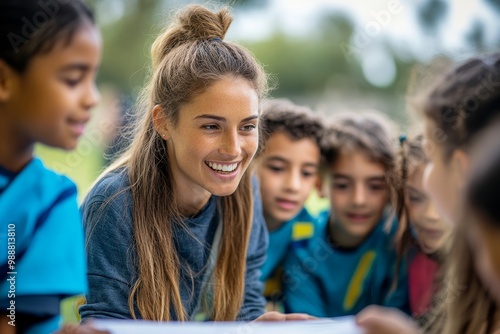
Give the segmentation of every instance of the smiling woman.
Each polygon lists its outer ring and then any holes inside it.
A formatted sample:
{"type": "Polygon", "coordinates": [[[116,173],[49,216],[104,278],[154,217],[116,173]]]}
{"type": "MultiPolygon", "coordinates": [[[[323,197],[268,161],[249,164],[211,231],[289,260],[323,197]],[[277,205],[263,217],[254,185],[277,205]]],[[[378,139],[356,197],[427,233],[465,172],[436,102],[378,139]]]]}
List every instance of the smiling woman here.
{"type": "MultiPolygon", "coordinates": [[[[259,269],[265,258],[267,241],[258,191],[247,170],[258,146],[259,103],[267,88],[266,74],[247,50],[223,39],[232,19],[226,8],[215,13],[201,6],[188,6],[176,16],[176,20],[155,41],[152,48],[152,78],[144,93],[144,102],[136,136],[128,150],[100,178],[87,197],[82,208],[87,240],[89,291],[86,304],[79,309],[83,318],[126,318],[158,320],[254,320],[263,314],[264,308],[259,269]]],[[[272,320],[274,315],[267,314],[261,319],[272,320]]]]}
{"type": "Polygon", "coordinates": [[[258,139],[259,96],[247,79],[224,75],[190,102],[180,108],[179,116],[175,124],[164,116],[163,108],[158,104],[153,110],[153,116],[156,130],[166,142],[169,156],[171,170],[176,183],[183,191],[178,194],[180,202],[180,210],[183,215],[190,216],[197,213],[212,194],[220,196],[226,196],[233,193],[247,168],[257,149],[258,139]],[[199,199],[199,203],[193,203],[193,198],[199,199]],[[183,202],[190,206],[185,209],[183,202]]]}

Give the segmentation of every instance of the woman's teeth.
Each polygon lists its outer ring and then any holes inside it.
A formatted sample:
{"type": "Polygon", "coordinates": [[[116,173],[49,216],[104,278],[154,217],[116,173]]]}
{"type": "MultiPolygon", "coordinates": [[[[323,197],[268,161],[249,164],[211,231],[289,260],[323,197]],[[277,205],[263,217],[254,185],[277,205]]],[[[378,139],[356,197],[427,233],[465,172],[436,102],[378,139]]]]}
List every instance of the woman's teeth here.
{"type": "Polygon", "coordinates": [[[237,163],[231,164],[220,164],[209,162],[208,161],[208,166],[217,171],[227,172],[231,172],[235,170],[236,169],[238,164],[237,163]]]}

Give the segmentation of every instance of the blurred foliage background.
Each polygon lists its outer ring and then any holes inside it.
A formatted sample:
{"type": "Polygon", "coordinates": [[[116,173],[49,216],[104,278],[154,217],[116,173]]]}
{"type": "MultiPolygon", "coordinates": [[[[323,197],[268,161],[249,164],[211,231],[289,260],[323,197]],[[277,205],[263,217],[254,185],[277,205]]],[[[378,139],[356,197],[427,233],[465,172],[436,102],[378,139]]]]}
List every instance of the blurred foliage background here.
{"type": "Polygon", "coordinates": [[[62,152],[43,147],[38,147],[38,152],[50,167],[69,175],[76,181],[82,197],[108,160],[103,157],[103,153],[112,153],[117,131],[116,125],[123,119],[124,111],[132,106],[148,74],[150,44],[178,8],[190,3],[201,3],[215,8],[226,5],[232,8],[235,20],[226,37],[248,47],[271,75],[276,86],[271,95],[275,97],[285,97],[326,114],[340,110],[377,109],[386,113],[405,130],[412,121],[407,112],[407,100],[418,92],[419,87],[426,86],[437,72],[448,64],[477,53],[495,50],[500,46],[500,0],[359,0],[355,1],[327,0],[238,0],[214,2],[197,2],[181,0],[87,0],[94,9],[104,44],[102,63],[98,79],[102,100],[78,148],[72,152],[62,152]],[[319,9],[307,18],[294,14],[315,4],[319,9]],[[394,38],[403,26],[410,32],[394,38]],[[437,56],[440,60],[430,70],[428,66],[437,56]],[[457,20],[463,20],[460,31],[456,29],[457,20]],[[448,41],[453,39],[460,42],[450,47],[448,41]],[[462,16],[452,19],[459,12],[462,16]],[[287,11],[293,7],[295,12],[287,11]]]}

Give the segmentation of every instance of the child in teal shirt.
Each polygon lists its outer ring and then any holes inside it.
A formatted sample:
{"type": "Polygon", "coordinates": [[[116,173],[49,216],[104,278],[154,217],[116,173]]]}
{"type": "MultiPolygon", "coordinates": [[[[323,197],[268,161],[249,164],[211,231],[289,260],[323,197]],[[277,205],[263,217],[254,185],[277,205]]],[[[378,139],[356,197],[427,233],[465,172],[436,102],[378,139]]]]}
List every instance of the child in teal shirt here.
{"type": "Polygon", "coordinates": [[[310,238],[293,242],[285,260],[284,294],[286,311],[303,312],[320,317],[333,317],[355,314],[370,304],[388,305],[400,308],[406,311],[408,306],[407,278],[405,264],[401,265],[396,276],[396,254],[394,239],[398,228],[396,220],[392,219],[390,201],[395,198],[395,187],[390,176],[393,175],[395,155],[391,140],[390,131],[381,117],[370,114],[337,116],[327,130],[322,145],[325,155],[329,182],[331,211],[323,213],[310,238]]]}
{"type": "Polygon", "coordinates": [[[322,119],[318,117],[308,108],[298,106],[287,100],[271,100],[264,104],[261,121],[265,146],[256,160],[256,168],[260,183],[260,188],[263,204],[264,215],[269,233],[269,247],[267,253],[267,258],[262,270],[261,280],[266,282],[265,296],[274,303],[268,303],[268,309],[276,309],[281,295],[281,265],[292,241],[301,239],[311,235],[316,219],[304,208],[304,204],[311,192],[318,184],[318,179],[321,154],[319,145],[323,132],[322,119]]]}
{"type": "Polygon", "coordinates": [[[75,1],[1,0],[0,6],[0,116],[0,333],[45,334],[56,330],[60,324],[60,303],[63,298],[87,292],[87,287],[83,232],[77,202],[76,185],[66,177],[46,168],[34,153],[35,144],[40,143],[53,147],[68,150],[75,149],[99,97],[95,85],[96,73],[100,63],[101,45],[100,35],[95,25],[93,13],[83,1],[75,1]]]}

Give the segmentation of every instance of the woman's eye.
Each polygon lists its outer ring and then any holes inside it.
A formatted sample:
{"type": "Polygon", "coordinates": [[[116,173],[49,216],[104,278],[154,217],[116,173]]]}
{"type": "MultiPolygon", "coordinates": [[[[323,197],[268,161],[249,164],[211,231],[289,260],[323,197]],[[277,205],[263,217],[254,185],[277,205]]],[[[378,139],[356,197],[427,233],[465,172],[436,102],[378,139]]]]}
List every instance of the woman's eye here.
{"type": "Polygon", "coordinates": [[[333,186],[334,189],[342,189],[340,190],[346,189],[348,188],[348,184],[342,183],[334,183],[333,186]]]}
{"type": "Polygon", "coordinates": [[[256,129],[256,125],[254,124],[249,124],[242,127],[243,132],[244,131],[249,132],[255,129],[256,129]]]}
{"type": "Polygon", "coordinates": [[[206,130],[217,130],[218,126],[217,128],[217,125],[213,124],[209,124],[207,125],[203,125],[202,128],[206,130]]]}

